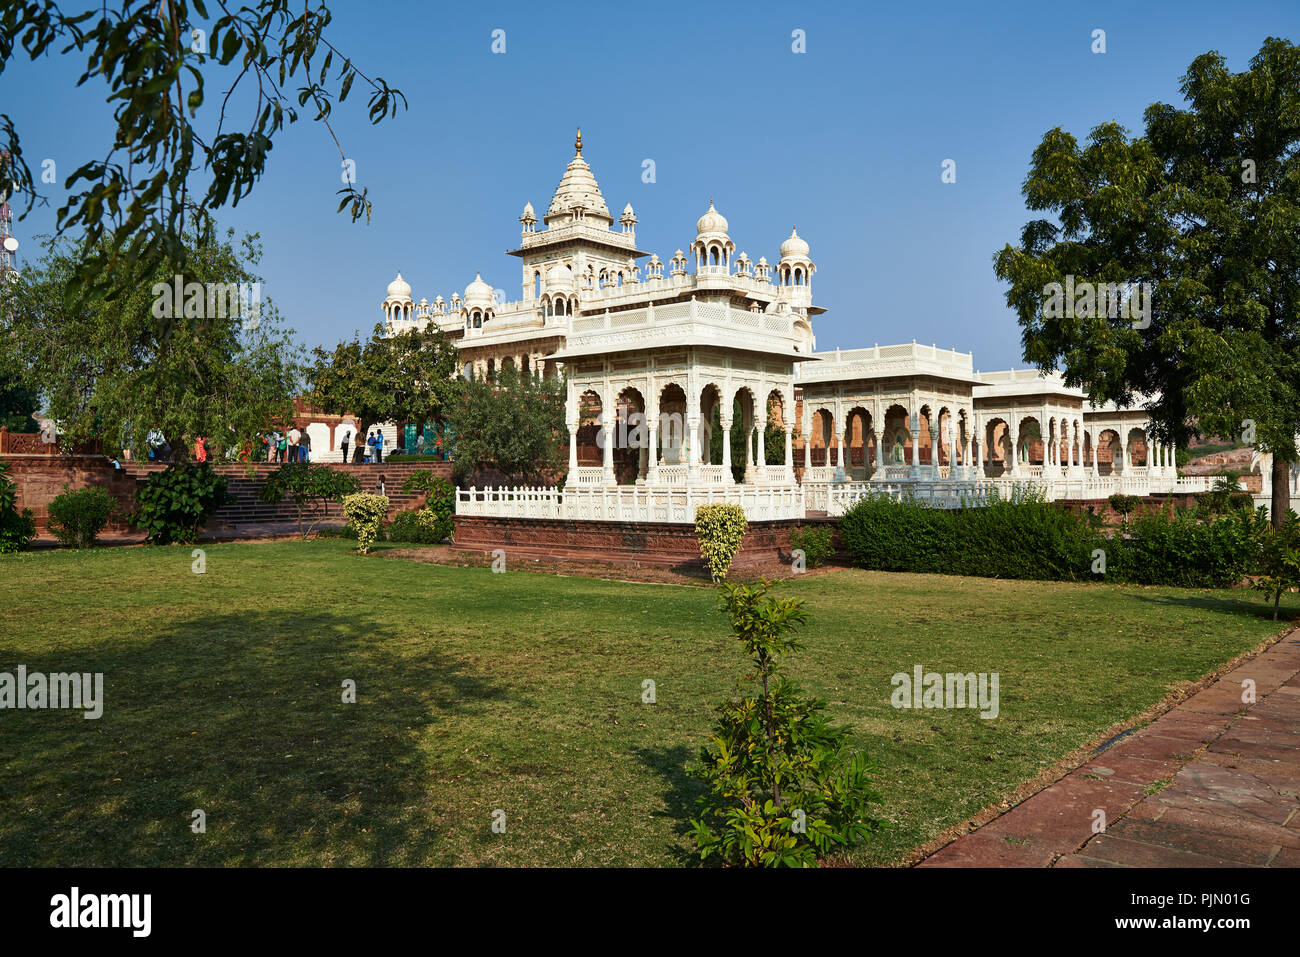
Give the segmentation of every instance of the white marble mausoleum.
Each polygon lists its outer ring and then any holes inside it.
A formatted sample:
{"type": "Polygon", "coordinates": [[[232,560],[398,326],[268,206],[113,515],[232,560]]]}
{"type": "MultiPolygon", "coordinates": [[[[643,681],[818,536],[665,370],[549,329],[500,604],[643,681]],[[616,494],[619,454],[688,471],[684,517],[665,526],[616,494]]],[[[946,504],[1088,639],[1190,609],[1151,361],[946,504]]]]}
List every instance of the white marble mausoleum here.
{"type": "Polygon", "coordinates": [[[1034,486],[1050,499],[1102,499],[1115,492],[1143,494],[1204,489],[1206,480],[1178,477],[1174,449],[1153,440],[1144,409],[1093,405],[1083,391],[1035,370],[980,372],[969,353],[912,343],[818,352],[815,348],[814,264],[809,243],[793,228],[772,262],[737,250],[726,219],[709,201],[692,240],[665,260],[636,246],[636,215],[629,203],[615,221],[585,158],[580,133],[572,157],[542,218],[528,202],[519,218],[520,298],[511,300],[480,273],[459,293],[416,301],[399,271],[381,305],[390,331],[436,326],[457,343],[466,376],[493,377],[507,365],[537,376],[568,375],[569,472],[563,489],[462,489],[457,512],[473,515],[690,522],[699,503],[723,501],[742,503],[751,520],[800,518],[810,511],[835,514],[865,494],[909,495],[936,505],[977,504],[989,495],[1034,486]],[[712,441],[716,430],[729,433],[737,416],[748,441],[734,459],[731,441],[712,441]]]}

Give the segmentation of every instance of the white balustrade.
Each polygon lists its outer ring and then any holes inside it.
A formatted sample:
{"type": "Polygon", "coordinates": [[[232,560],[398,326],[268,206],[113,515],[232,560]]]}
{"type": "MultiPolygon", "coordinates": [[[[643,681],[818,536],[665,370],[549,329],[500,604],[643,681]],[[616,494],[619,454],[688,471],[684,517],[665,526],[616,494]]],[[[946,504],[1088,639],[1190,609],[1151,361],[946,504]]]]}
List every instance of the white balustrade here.
{"type": "Polygon", "coordinates": [[[1034,494],[1048,501],[1067,500],[1100,501],[1115,493],[1138,495],[1208,491],[1210,477],[1152,477],[1129,474],[1076,478],[1035,478],[1023,472],[1017,477],[981,478],[971,481],[908,481],[906,467],[886,468],[881,472],[902,472],[902,481],[887,474],[879,480],[835,482],[811,473],[834,471],[832,466],[812,470],[802,485],[785,481],[785,466],[767,466],[755,469],[756,484],[734,484],[723,466],[700,466],[694,480],[685,465],[659,465],[656,485],[611,486],[603,484],[602,468],[579,467],[574,484],[566,489],[518,487],[457,490],[456,512],[461,515],[474,516],[638,522],[692,522],[699,505],[726,502],[742,505],[749,521],[803,518],[809,511],[838,516],[864,497],[883,496],[936,508],[982,507],[994,498],[1005,499],[1034,494]]]}
{"type": "Polygon", "coordinates": [[[804,491],[799,485],[755,486],[733,485],[725,487],[673,488],[630,486],[577,487],[565,489],[516,488],[461,489],[457,491],[456,513],[465,516],[608,521],[694,523],[696,509],[705,504],[730,503],[742,505],[749,521],[800,519],[806,515],[804,491]]]}

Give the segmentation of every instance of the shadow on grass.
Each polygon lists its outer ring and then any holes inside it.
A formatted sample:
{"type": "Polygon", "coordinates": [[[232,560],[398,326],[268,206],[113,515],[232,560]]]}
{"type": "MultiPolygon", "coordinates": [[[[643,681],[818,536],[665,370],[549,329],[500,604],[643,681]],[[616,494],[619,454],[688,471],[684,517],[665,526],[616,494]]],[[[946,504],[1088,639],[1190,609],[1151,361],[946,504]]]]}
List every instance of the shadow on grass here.
{"type": "MultiPolygon", "coordinates": [[[[1227,614],[1241,615],[1272,620],[1273,608],[1271,600],[1266,602],[1260,596],[1251,601],[1245,597],[1227,597],[1194,593],[1183,595],[1149,595],[1135,592],[1132,597],[1142,602],[1173,607],[1193,608],[1227,614]]],[[[1285,600],[1279,610],[1278,626],[1292,623],[1297,614],[1297,609],[1288,606],[1285,600]]]]}
{"type": "MultiPolygon", "coordinates": [[[[706,785],[701,781],[686,774],[687,763],[696,756],[683,744],[658,749],[636,748],[631,751],[641,763],[661,776],[665,785],[664,796],[665,810],[655,815],[673,820],[673,832],[680,836],[688,836],[693,833],[689,820],[698,813],[698,801],[707,791],[706,785]]],[[[701,862],[697,853],[693,853],[676,843],[666,845],[666,852],[680,865],[699,866],[701,862]]]]}
{"type": "Polygon", "coordinates": [[[242,610],[187,619],[146,629],[148,636],[108,635],[90,652],[61,653],[47,641],[33,654],[14,647],[0,649],[0,670],[24,664],[30,672],[104,672],[104,714],[96,721],[71,711],[6,711],[0,725],[0,866],[393,865],[424,862],[438,837],[429,801],[436,798],[440,770],[425,741],[447,717],[474,713],[504,694],[493,682],[465,671],[465,663],[385,631],[360,613],[242,610]],[[197,808],[206,812],[206,834],[192,833],[190,815],[197,808]],[[342,703],[343,681],[356,681],[356,704],[342,703]]]}

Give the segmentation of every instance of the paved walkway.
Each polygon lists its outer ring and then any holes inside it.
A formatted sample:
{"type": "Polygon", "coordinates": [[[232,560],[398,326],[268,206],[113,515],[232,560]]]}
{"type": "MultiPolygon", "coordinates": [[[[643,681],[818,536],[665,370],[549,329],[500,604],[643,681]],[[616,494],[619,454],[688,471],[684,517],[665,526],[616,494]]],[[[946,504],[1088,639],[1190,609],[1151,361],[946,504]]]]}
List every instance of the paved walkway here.
{"type": "Polygon", "coordinates": [[[1085,764],[987,824],[941,848],[917,866],[1056,867],[1300,867],[1300,629],[1144,727],[1097,753],[1085,764]],[[1254,681],[1256,702],[1243,704],[1243,681],[1254,681]],[[1103,813],[1105,831],[1094,830],[1103,813]]]}

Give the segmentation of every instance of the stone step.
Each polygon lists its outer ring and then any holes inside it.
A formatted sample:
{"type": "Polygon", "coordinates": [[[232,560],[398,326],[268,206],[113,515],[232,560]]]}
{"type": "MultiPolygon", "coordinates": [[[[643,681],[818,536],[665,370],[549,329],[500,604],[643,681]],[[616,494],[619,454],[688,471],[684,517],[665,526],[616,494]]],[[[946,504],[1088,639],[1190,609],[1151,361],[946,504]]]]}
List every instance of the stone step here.
{"type": "MultiPolygon", "coordinates": [[[[212,520],[212,526],[231,528],[250,525],[296,523],[296,506],[288,500],[272,503],[262,502],[257,493],[269,476],[280,467],[280,463],[221,463],[212,467],[228,479],[228,492],[232,499],[231,503],[216,511],[212,520]]],[[[398,512],[416,509],[424,503],[424,493],[404,493],[400,491],[402,483],[410,474],[428,469],[450,480],[451,465],[445,462],[398,462],[367,465],[324,463],[357,479],[365,492],[378,493],[381,480],[390,502],[390,516],[398,512]]],[[[142,484],[151,474],[165,470],[166,464],[128,463],[125,468],[127,475],[142,484]]],[[[329,503],[324,511],[325,520],[342,522],[343,518],[341,503],[329,503]]]]}

